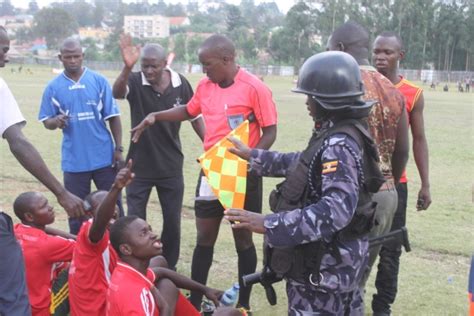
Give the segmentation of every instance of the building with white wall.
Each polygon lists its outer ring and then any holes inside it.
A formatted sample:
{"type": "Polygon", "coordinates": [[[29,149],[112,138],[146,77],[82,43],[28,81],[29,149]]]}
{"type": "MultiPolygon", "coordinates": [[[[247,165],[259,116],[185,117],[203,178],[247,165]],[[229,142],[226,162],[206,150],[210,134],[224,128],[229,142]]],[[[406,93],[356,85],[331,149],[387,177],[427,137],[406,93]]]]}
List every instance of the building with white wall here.
{"type": "Polygon", "coordinates": [[[167,17],[156,15],[151,16],[124,16],[124,28],[125,32],[131,34],[132,37],[143,38],[164,38],[169,37],[170,31],[170,25],[169,18],[167,17]]]}

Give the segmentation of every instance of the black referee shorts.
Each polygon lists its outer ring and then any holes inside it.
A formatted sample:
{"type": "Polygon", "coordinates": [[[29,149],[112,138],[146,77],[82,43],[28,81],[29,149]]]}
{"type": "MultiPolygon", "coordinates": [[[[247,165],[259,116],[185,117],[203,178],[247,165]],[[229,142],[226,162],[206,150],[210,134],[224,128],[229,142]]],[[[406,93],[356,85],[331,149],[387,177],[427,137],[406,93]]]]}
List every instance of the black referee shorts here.
{"type": "MultiPolygon", "coordinates": [[[[262,213],[262,178],[258,176],[247,174],[246,195],[244,206],[245,210],[257,213],[262,213]]],[[[220,202],[217,199],[213,200],[202,200],[196,199],[194,207],[195,209],[195,216],[199,218],[215,218],[223,216],[224,208],[220,202]]],[[[198,199],[201,184],[201,180],[204,175],[205,174],[201,171],[199,176],[195,195],[198,199]]]]}

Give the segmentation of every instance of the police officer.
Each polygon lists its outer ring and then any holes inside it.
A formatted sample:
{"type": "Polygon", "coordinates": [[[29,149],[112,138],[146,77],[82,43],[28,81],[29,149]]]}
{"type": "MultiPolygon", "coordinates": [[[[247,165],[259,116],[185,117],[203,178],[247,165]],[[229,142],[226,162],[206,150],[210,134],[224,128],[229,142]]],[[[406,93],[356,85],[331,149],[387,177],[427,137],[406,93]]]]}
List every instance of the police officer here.
{"type": "Polygon", "coordinates": [[[250,149],[238,140],[231,139],[235,146],[230,151],[248,161],[252,171],[263,176],[284,176],[285,180],[271,194],[270,205],[275,214],[263,215],[236,209],[225,210],[225,218],[232,222],[233,229],[245,229],[264,234],[267,245],[265,265],[277,276],[287,281],[288,315],[363,315],[363,302],[357,285],[367,265],[368,253],[367,233],[373,224],[375,206],[371,199],[372,193],[377,191],[384,181],[377,164],[378,156],[365,122],[373,102],[362,102],[364,90],[358,65],[354,58],[343,52],[324,52],[310,57],[302,66],[295,92],[307,95],[307,107],[315,123],[313,134],[305,151],[285,154],[258,149],[250,149]]]}

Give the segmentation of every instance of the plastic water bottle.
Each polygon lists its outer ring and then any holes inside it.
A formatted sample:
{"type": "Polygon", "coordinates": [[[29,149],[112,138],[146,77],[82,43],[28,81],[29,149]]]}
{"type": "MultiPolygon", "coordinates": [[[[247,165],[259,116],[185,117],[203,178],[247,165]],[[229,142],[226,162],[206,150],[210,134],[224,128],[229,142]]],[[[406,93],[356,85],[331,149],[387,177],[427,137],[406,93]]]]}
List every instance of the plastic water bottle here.
{"type": "Polygon", "coordinates": [[[225,291],[220,300],[220,304],[224,306],[233,306],[236,304],[238,296],[239,290],[239,284],[234,282],[233,286],[225,291]]]}

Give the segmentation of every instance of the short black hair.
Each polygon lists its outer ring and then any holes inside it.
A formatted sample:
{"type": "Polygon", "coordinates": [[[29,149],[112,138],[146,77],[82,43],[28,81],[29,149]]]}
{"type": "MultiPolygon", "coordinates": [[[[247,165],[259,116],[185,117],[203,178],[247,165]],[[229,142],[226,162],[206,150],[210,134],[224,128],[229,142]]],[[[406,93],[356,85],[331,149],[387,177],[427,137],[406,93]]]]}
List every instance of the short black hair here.
{"type": "Polygon", "coordinates": [[[25,219],[24,217],[25,213],[30,211],[31,209],[31,204],[33,199],[38,196],[39,192],[28,191],[30,192],[25,192],[20,194],[15,200],[13,206],[14,212],[17,217],[22,221],[26,220],[25,219]]]}
{"type": "Polygon", "coordinates": [[[127,242],[127,237],[125,236],[125,232],[128,226],[133,222],[139,218],[138,216],[132,215],[130,216],[125,216],[118,219],[110,226],[110,241],[113,247],[119,256],[121,256],[120,245],[127,242]]]}
{"type": "Polygon", "coordinates": [[[235,57],[235,46],[231,39],[224,35],[220,34],[214,34],[209,37],[201,44],[200,49],[208,49],[220,55],[218,56],[230,56],[235,57]]]}
{"type": "Polygon", "coordinates": [[[345,49],[350,49],[353,47],[362,47],[368,49],[369,47],[369,34],[365,28],[361,25],[353,20],[349,20],[349,21],[341,25],[334,30],[331,36],[330,41],[334,43],[340,42],[344,45],[345,49]]]}
{"type": "Polygon", "coordinates": [[[398,33],[391,31],[385,31],[378,35],[380,37],[392,37],[396,38],[397,42],[399,43],[400,47],[401,50],[405,50],[404,49],[403,41],[398,33]]]}
{"type": "Polygon", "coordinates": [[[96,195],[100,193],[107,193],[107,191],[101,190],[97,190],[90,193],[84,198],[83,205],[85,211],[92,211],[93,201],[96,195]]]}

